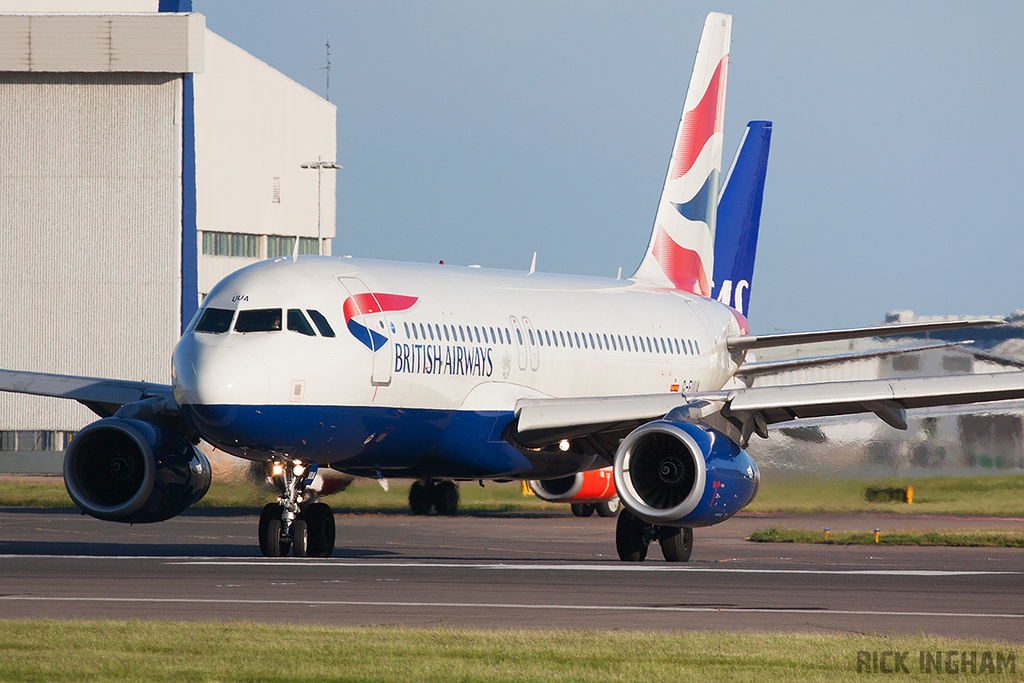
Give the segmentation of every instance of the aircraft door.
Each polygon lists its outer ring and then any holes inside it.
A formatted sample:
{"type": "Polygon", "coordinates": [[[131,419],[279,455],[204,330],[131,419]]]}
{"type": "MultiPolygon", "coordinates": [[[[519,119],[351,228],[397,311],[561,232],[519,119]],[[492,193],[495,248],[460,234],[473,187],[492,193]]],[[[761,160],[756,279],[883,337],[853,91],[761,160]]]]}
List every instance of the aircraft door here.
{"type": "Polygon", "coordinates": [[[349,297],[345,303],[346,324],[352,334],[372,351],[372,365],[370,381],[372,386],[385,386],[390,384],[392,371],[395,361],[395,349],[392,337],[391,325],[375,296],[362,281],[354,277],[339,276],[338,281],[348,293],[349,297]]]}
{"type": "Polygon", "coordinates": [[[526,340],[522,326],[516,316],[510,316],[510,320],[513,330],[514,342],[517,348],[519,365],[520,370],[526,371],[527,365],[526,340]]]}
{"type": "Polygon", "coordinates": [[[526,337],[524,340],[528,345],[529,349],[530,363],[532,370],[538,370],[539,364],[539,349],[540,343],[539,334],[533,328],[532,324],[526,316],[522,316],[522,321],[526,331],[526,337]]]}

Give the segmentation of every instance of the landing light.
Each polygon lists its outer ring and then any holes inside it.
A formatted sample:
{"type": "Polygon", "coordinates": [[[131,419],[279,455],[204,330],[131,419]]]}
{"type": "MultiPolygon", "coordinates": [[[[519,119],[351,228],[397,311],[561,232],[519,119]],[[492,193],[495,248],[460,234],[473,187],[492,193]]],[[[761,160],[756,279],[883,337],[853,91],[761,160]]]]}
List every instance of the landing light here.
{"type": "Polygon", "coordinates": [[[293,473],[295,476],[299,476],[303,474],[304,470],[304,469],[301,464],[296,464],[293,469],[293,473]]]}
{"type": "Polygon", "coordinates": [[[275,476],[279,475],[283,473],[283,469],[282,465],[278,463],[274,463],[272,470],[273,475],[275,476]]]}
{"type": "Polygon", "coordinates": [[[563,452],[567,452],[570,448],[570,443],[568,439],[563,439],[558,443],[559,450],[563,452]]]}

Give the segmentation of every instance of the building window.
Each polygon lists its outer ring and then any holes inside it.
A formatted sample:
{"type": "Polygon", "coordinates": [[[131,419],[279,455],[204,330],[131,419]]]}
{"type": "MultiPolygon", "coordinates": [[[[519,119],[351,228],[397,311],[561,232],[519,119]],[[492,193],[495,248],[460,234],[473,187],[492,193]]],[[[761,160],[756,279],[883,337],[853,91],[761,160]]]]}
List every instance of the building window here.
{"type": "Polygon", "coordinates": [[[281,190],[281,177],[274,177],[272,181],[272,203],[281,203],[280,189],[281,190]]]}
{"type": "Polygon", "coordinates": [[[257,235],[234,233],[203,231],[203,255],[218,255],[255,258],[259,258],[259,243],[260,237],[257,235]]]}
{"type": "Polygon", "coordinates": [[[66,449],[75,433],[73,432],[38,430],[23,430],[19,431],[0,431],[0,451],[12,452],[17,451],[25,452],[32,451],[61,451],[66,449]]]}
{"type": "Polygon", "coordinates": [[[267,258],[275,258],[283,256],[289,256],[293,253],[294,247],[294,237],[281,236],[277,235],[269,235],[267,238],[267,258]]]}

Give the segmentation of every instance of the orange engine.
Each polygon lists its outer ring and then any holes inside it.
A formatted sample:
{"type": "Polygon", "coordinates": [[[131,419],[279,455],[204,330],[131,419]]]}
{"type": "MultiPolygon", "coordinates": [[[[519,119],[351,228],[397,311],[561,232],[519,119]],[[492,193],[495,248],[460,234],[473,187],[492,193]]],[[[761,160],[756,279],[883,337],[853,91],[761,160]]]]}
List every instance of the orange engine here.
{"type": "Polygon", "coordinates": [[[545,480],[529,480],[529,486],[538,497],[549,502],[580,503],[598,503],[608,501],[616,497],[616,491],[613,479],[612,466],[583,472],[567,477],[545,480]]]}

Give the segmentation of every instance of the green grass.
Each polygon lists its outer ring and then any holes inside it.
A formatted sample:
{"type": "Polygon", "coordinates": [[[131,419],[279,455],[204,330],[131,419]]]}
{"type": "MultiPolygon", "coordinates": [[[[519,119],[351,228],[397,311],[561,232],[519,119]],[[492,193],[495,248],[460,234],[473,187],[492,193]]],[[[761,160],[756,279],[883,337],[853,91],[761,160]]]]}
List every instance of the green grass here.
{"type": "MultiPolygon", "coordinates": [[[[948,546],[963,547],[1024,547],[1024,529],[939,529],[935,530],[885,530],[879,534],[878,545],[948,546]]],[[[775,526],[754,531],[748,538],[751,542],[808,543],[843,545],[875,545],[875,534],[871,532],[830,532],[826,538],[824,531],[801,530],[775,526]]]]}
{"type": "Polygon", "coordinates": [[[1017,680],[1024,667],[1024,655],[1008,643],[915,637],[890,637],[870,635],[789,635],[765,633],[679,633],[599,631],[546,631],[415,629],[398,627],[340,628],[245,624],[182,624],[155,622],[0,621],[0,681],[319,681],[667,681],[852,681],[864,678],[856,670],[858,651],[908,651],[907,673],[900,673],[899,681],[932,680],[936,674],[919,671],[919,651],[970,652],[1014,653],[1014,671],[985,676],[989,680],[1017,680]]]}
{"type": "MultiPolygon", "coordinates": [[[[1024,516],[1024,475],[1011,475],[856,481],[768,475],[764,479],[757,497],[746,511],[758,513],[783,512],[894,512],[906,514],[942,514],[1024,516]],[[864,499],[865,487],[871,486],[914,487],[913,503],[893,502],[869,502],[864,499]]],[[[461,509],[483,511],[565,511],[568,505],[547,503],[532,496],[523,496],[520,482],[497,484],[489,482],[482,488],[475,482],[460,482],[461,509]]],[[[409,480],[392,480],[386,492],[375,481],[358,478],[350,487],[326,499],[338,512],[407,509],[409,480]]],[[[0,482],[0,507],[63,507],[72,505],[59,477],[54,477],[52,483],[16,483],[0,482]]],[[[210,491],[197,507],[242,507],[255,508],[276,499],[276,493],[246,482],[215,480],[210,491]]]]}
{"type": "Polygon", "coordinates": [[[1024,516],[1024,475],[998,475],[994,476],[944,476],[913,479],[905,478],[865,481],[788,476],[764,476],[757,498],[746,510],[753,512],[896,512],[903,514],[948,514],[1014,516],[1024,516]],[[893,502],[869,502],[864,499],[864,488],[871,486],[900,487],[913,486],[913,503],[893,502]]]}

